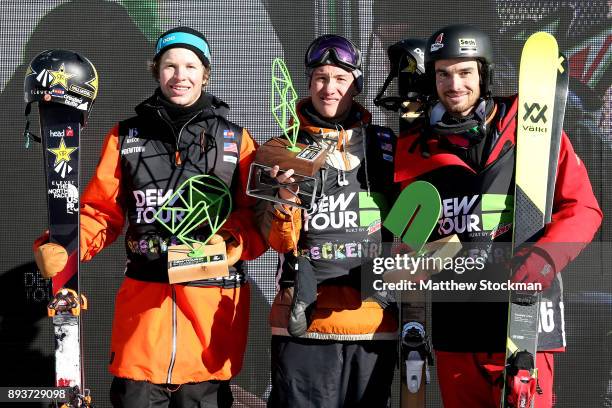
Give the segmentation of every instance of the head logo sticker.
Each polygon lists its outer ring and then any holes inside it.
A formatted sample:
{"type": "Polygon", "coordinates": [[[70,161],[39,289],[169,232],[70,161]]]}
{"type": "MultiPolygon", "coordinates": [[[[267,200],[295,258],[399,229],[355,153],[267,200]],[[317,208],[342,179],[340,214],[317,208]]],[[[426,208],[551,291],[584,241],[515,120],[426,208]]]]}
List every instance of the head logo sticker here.
{"type": "Polygon", "coordinates": [[[444,33],[440,33],[436,38],[433,44],[432,44],[430,48],[430,52],[434,52],[444,47],[443,38],[444,40],[444,33]]]}

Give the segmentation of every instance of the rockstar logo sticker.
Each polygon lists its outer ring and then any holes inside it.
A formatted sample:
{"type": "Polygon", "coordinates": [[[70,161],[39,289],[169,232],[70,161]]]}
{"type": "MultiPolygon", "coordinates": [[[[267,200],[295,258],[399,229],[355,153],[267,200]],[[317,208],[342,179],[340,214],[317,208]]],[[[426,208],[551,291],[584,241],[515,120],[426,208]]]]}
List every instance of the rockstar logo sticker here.
{"type": "Polygon", "coordinates": [[[54,166],[64,161],[68,163],[71,159],[70,155],[78,148],[74,147],[67,147],[63,137],[60,141],[60,146],[57,148],[49,148],[48,150],[55,155],[55,161],[54,166]]]}
{"type": "Polygon", "coordinates": [[[68,89],[67,80],[75,76],[75,74],[72,74],[65,71],[65,66],[63,63],[58,71],[49,71],[53,78],[52,82],[49,85],[49,87],[53,87],[55,85],[61,85],[64,89],[68,89]]]}
{"type": "Polygon", "coordinates": [[[85,83],[88,85],[93,88],[94,92],[92,99],[95,99],[97,95],[98,89],[98,76],[97,71],[93,65],[92,64],[92,68],[94,72],[94,77],[85,83]]]}
{"type": "Polygon", "coordinates": [[[55,155],[54,170],[64,178],[66,174],[71,172],[72,167],[67,164],[71,159],[71,154],[78,148],[74,147],[66,147],[64,139],[63,137],[58,148],[49,148],[48,151],[55,155]]]}

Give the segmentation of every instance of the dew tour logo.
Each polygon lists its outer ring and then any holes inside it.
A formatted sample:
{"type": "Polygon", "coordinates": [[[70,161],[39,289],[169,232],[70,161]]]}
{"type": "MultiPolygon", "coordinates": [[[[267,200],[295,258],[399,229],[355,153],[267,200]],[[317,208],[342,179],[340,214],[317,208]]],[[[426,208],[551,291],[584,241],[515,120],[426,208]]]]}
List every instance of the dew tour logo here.
{"type": "Polygon", "coordinates": [[[470,237],[490,235],[493,239],[509,231],[512,222],[513,208],[513,201],[512,196],[503,194],[484,194],[478,195],[448,198],[442,199],[442,216],[438,221],[438,234],[444,236],[457,233],[458,234],[467,233],[470,237]]]}
{"type": "MultiPolygon", "coordinates": [[[[165,192],[163,189],[147,189],[143,190],[136,190],[132,192],[135,200],[135,209],[137,218],[136,222],[138,223],[151,224],[156,222],[155,215],[158,210],[158,208],[165,204],[168,199],[173,195],[174,191],[171,189],[165,192]]],[[[172,210],[165,210],[160,213],[160,217],[163,222],[170,222],[172,215],[172,210]]],[[[175,222],[180,222],[184,216],[185,211],[174,211],[175,222]]],[[[177,195],[172,202],[167,202],[171,206],[182,195],[178,194],[177,195]]]]}
{"type": "Polygon", "coordinates": [[[47,304],[50,300],[52,296],[50,296],[50,289],[49,280],[44,278],[37,271],[29,271],[23,274],[26,303],[31,304],[47,304]]]}
{"type": "Polygon", "coordinates": [[[381,229],[381,211],[386,211],[386,204],[381,194],[375,193],[369,195],[365,192],[352,192],[350,193],[341,193],[336,195],[326,196],[319,200],[308,214],[304,227],[305,231],[314,230],[321,231],[331,229],[344,229],[344,232],[349,232],[366,231],[368,235],[372,234],[381,229]]]}
{"type": "Polygon", "coordinates": [[[356,194],[355,192],[347,194],[342,193],[337,195],[323,197],[315,204],[313,208],[308,214],[308,218],[305,224],[304,228],[307,232],[311,229],[316,230],[324,230],[330,228],[357,228],[357,212],[349,207],[356,194]]]}
{"type": "Polygon", "coordinates": [[[459,233],[477,231],[482,231],[479,225],[480,221],[479,215],[473,213],[479,195],[475,195],[471,197],[465,196],[461,198],[450,198],[442,200],[443,211],[442,218],[438,221],[439,225],[438,232],[442,235],[449,235],[453,233],[459,233]]]}
{"type": "Polygon", "coordinates": [[[527,131],[538,132],[547,132],[547,126],[540,126],[536,125],[541,121],[543,125],[547,123],[546,112],[548,107],[545,105],[541,106],[538,102],[530,104],[524,103],[525,112],[522,119],[525,122],[529,121],[535,125],[525,124],[522,125],[523,129],[527,131]]]}

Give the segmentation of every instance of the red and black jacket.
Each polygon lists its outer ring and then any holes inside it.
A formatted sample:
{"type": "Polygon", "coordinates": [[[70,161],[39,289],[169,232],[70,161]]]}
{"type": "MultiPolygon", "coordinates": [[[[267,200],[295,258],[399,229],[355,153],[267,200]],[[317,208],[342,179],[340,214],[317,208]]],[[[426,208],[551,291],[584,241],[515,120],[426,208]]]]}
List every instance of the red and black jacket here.
{"type": "MultiPolygon", "coordinates": [[[[511,242],[512,211],[514,188],[514,159],[517,121],[517,96],[507,98],[495,98],[496,108],[488,137],[496,138],[483,169],[475,169],[457,155],[441,146],[438,138],[430,137],[427,125],[417,126],[399,138],[395,163],[395,180],[404,187],[417,179],[430,181],[438,188],[443,202],[442,216],[431,238],[433,240],[456,233],[463,243],[511,242]]],[[[567,136],[564,132],[562,137],[554,196],[552,220],[545,228],[536,245],[551,243],[582,243],[581,245],[559,246],[563,250],[549,251],[555,271],[560,271],[591,241],[601,222],[602,215],[593,193],[585,167],[574,151],[567,136]]],[[[432,314],[434,348],[445,351],[496,352],[505,350],[507,305],[503,303],[475,302],[434,302],[432,314]]],[[[542,351],[565,347],[561,283],[559,275],[549,290],[544,293],[543,305],[551,309],[546,313],[553,318],[540,334],[539,347],[542,351]]]]}

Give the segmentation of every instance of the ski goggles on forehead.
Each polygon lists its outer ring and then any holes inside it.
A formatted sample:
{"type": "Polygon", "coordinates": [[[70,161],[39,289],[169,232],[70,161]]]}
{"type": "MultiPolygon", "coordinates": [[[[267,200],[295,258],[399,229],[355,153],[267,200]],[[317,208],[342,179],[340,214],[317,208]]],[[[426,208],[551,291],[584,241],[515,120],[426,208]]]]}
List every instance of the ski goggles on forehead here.
{"type": "Polygon", "coordinates": [[[334,62],[340,66],[352,70],[359,69],[361,64],[361,55],[359,50],[348,40],[338,36],[329,35],[321,37],[311,45],[307,51],[305,58],[305,63],[306,67],[311,68],[324,64],[329,61],[334,62]]]}

